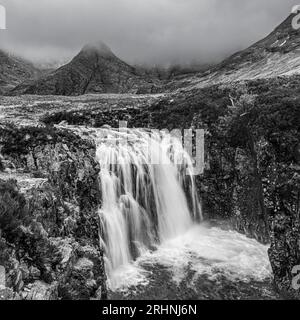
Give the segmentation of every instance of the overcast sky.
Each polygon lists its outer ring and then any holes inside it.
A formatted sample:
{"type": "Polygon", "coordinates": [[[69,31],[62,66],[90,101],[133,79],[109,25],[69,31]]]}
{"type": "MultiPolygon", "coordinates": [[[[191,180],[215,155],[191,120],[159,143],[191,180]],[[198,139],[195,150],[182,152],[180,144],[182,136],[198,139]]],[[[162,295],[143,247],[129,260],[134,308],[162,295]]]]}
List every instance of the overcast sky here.
{"type": "Polygon", "coordinates": [[[4,5],[7,10],[7,31],[0,30],[0,47],[5,48],[32,59],[39,60],[65,59],[75,54],[84,44],[99,40],[105,41],[119,57],[132,64],[153,63],[165,64],[172,63],[195,62],[206,63],[216,59],[221,59],[229,54],[246,47],[265,36],[287,17],[291,11],[292,6],[300,2],[296,0],[0,0],[0,4],[4,5]]]}

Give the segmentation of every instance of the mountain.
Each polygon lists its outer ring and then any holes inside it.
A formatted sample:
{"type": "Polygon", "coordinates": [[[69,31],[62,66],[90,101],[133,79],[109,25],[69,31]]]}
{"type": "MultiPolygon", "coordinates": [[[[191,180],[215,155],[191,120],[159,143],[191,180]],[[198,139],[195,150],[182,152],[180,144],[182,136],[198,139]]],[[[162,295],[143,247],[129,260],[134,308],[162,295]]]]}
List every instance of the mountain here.
{"type": "Polygon", "coordinates": [[[300,73],[300,30],[296,30],[292,28],[292,19],[296,15],[292,14],[272,32],[268,36],[254,44],[248,48],[233,55],[214,67],[206,71],[191,77],[186,77],[178,81],[174,81],[168,85],[169,89],[191,86],[203,87],[217,83],[225,83],[235,81],[249,80],[265,78],[271,78],[279,76],[286,76],[300,73]]]}
{"type": "Polygon", "coordinates": [[[110,48],[101,42],[100,43],[87,45],[83,48],[77,56],[75,56],[71,62],[50,73],[43,76],[37,80],[22,84],[16,87],[12,92],[14,94],[28,94],[51,95],[79,95],[89,93],[135,93],[144,91],[149,92],[153,85],[152,80],[148,81],[142,76],[131,66],[127,64],[114,55],[110,48]]]}
{"type": "Polygon", "coordinates": [[[271,78],[282,76],[287,76],[300,73],[300,31],[292,29],[292,19],[296,15],[292,14],[266,37],[244,50],[238,52],[217,65],[197,72],[184,72],[176,70],[170,74],[158,72],[154,70],[146,71],[131,66],[119,59],[108,46],[101,42],[94,44],[86,45],[72,61],[55,70],[50,70],[37,79],[25,75],[23,79],[29,78],[31,79],[20,84],[21,81],[16,82],[17,86],[9,92],[14,95],[23,94],[56,95],[79,95],[87,93],[153,93],[185,88],[204,87],[219,83],[226,83],[238,81],[271,78]]]}
{"type": "Polygon", "coordinates": [[[62,59],[49,59],[45,61],[43,61],[35,62],[34,64],[37,68],[47,72],[52,72],[56,70],[69,62],[70,59],[64,58],[60,58],[62,59]]]}
{"type": "Polygon", "coordinates": [[[0,49],[0,94],[5,93],[19,84],[28,79],[37,77],[40,73],[39,69],[32,64],[20,58],[14,56],[0,49]]]}

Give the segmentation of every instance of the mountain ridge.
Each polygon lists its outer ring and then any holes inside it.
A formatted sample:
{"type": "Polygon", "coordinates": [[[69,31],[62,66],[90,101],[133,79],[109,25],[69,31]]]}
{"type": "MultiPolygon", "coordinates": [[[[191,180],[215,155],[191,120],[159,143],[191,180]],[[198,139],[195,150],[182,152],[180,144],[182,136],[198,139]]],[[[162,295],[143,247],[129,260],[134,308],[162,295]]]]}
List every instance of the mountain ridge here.
{"type": "Polygon", "coordinates": [[[172,90],[181,88],[198,87],[203,87],[219,83],[224,83],[265,78],[271,78],[281,76],[288,76],[300,73],[300,31],[292,29],[292,20],[296,14],[291,14],[268,35],[245,49],[235,53],[207,71],[169,83],[166,90],[172,90]]]}
{"type": "Polygon", "coordinates": [[[3,94],[24,81],[29,78],[36,78],[41,74],[41,70],[36,67],[30,62],[18,57],[11,54],[1,49],[0,50],[0,94],[3,94]]]}
{"type": "Polygon", "coordinates": [[[31,76],[21,77],[20,81],[15,81],[9,86],[11,95],[26,94],[51,95],[80,95],[90,93],[148,93],[167,92],[179,89],[209,86],[218,83],[224,83],[282,76],[287,76],[300,73],[300,40],[299,31],[292,29],[292,20],[296,14],[291,14],[268,35],[247,48],[232,55],[217,65],[203,71],[184,74],[174,74],[169,78],[164,79],[159,76],[159,72],[144,72],[130,65],[118,58],[106,44],[100,41],[94,43],[86,44],[76,56],[68,63],[55,70],[46,71],[37,79],[31,76]]]}
{"type": "Polygon", "coordinates": [[[137,93],[143,90],[149,92],[153,86],[152,82],[138,74],[134,67],[130,66],[115,55],[108,46],[101,42],[85,45],[79,53],[67,64],[31,83],[25,83],[18,86],[12,91],[12,94],[68,95],[80,95],[88,93],[137,93]]]}

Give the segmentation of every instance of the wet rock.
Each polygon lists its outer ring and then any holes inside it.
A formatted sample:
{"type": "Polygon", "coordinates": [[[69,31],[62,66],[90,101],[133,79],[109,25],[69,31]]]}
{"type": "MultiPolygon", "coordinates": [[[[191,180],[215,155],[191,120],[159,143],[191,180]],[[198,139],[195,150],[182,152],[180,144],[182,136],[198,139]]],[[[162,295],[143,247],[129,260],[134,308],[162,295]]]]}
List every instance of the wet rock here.
{"type": "Polygon", "coordinates": [[[258,174],[256,161],[251,153],[244,149],[237,148],[235,158],[235,169],[236,177],[233,194],[234,215],[232,220],[237,230],[242,232],[251,237],[255,238],[261,242],[266,243],[269,241],[269,233],[268,226],[265,221],[262,188],[261,182],[258,174]]]}
{"type": "Polygon", "coordinates": [[[61,286],[60,291],[64,299],[70,299],[75,300],[88,299],[96,293],[97,287],[97,283],[94,278],[93,269],[94,265],[93,262],[86,258],[79,258],[71,270],[69,275],[67,279],[67,283],[63,286],[61,286]]]}
{"type": "Polygon", "coordinates": [[[26,300],[55,300],[58,298],[57,289],[57,285],[58,284],[54,283],[50,285],[44,282],[40,281],[35,281],[35,282],[27,286],[23,292],[22,293],[22,298],[26,300]]]}
{"type": "Polygon", "coordinates": [[[297,274],[293,273],[293,269],[300,264],[300,225],[299,221],[295,220],[294,217],[288,216],[282,212],[278,212],[272,221],[271,246],[268,252],[274,276],[275,284],[279,291],[287,298],[300,299],[300,290],[293,286],[293,279],[297,274]]]}
{"type": "Polygon", "coordinates": [[[90,246],[81,247],[79,245],[76,250],[76,258],[73,264],[70,266],[69,271],[64,279],[61,283],[59,287],[59,292],[60,296],[64,299],[76,299],[74,300],[89,299],[95,296],[98,289],[103,293],[102,297],[103,299],[106,290],[104,285],[105,281],[103,265],[103,260],[101,255],[97,250],[90,246]]]}
{"type": "Polygon", "coordinates": [[[8,288],[5,288],[0,286],[0,301],[3,300],[15,300],[16,296],[13,290],[8,288]]]}
{"type": "Polygon", "coordinates": [[[31,266],[29,269],[29,278],[31,282],[36,280],[40,279],[41,275],[41,274],[40,270],[36,267],[35,266],[31,266]]]}

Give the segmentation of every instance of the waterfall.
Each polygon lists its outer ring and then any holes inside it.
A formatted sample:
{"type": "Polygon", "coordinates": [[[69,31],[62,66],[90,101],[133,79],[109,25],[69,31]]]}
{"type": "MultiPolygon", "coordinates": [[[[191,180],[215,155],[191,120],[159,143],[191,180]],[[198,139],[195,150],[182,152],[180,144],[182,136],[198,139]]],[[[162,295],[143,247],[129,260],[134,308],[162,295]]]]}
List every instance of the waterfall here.
{"type": "Polygon", "coordinates": [[[98,131],[97,146],[97,158],[101,167],[100,178],[102,193],[102,205],[99,211],[102,231],[101,236],[101,244],[104,249],[106,269],[108,276],[115,270],[121,266],[129,263],[146,251],[189,230],[194,223],[202,218],[200,206],[195,186],[192,161],[190,157],[183,147],[181,141],[164,132],[151,132],[135,129],[128,129],[124,132],[111,129],[102,129],[98,131]]]}

